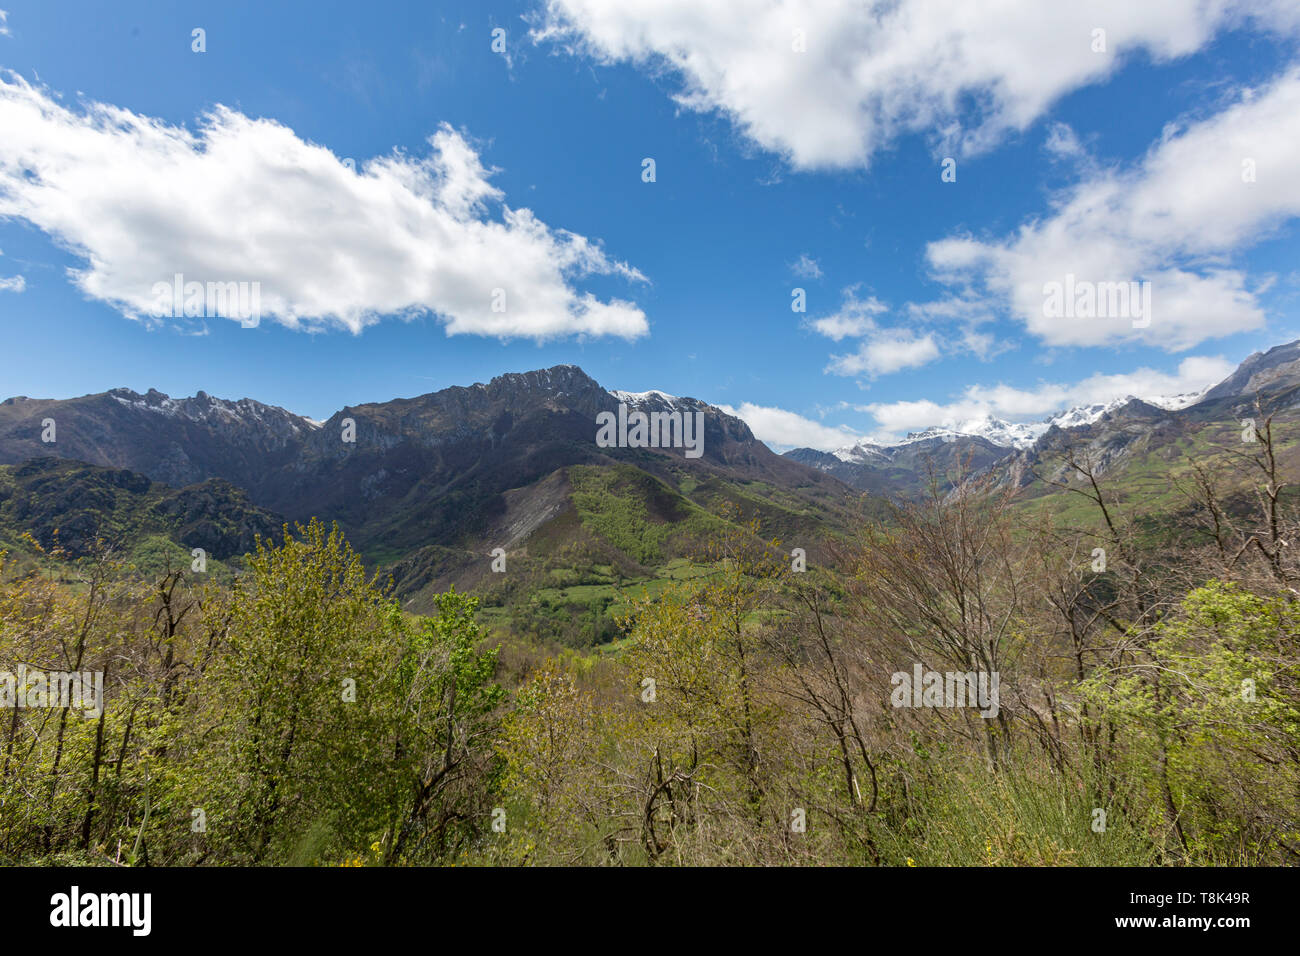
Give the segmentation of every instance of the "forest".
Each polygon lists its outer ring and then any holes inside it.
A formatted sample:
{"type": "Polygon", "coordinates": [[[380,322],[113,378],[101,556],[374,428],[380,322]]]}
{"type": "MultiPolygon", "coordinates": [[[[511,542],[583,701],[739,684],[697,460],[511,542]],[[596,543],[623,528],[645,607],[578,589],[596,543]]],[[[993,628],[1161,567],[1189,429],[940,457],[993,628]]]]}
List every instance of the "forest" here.
{"type": "Polygon", "coordinates": [[[695,574],[651,596],[630,594],[614,640],[586,649],[521,640],[483,626],[475,595],[448,589],[427,616],[407,613],[334,525],[317,518],[257,543],[238,575],[218,581],[185,566],[147,573],[125,561],[109,541],[78,555],[29,541],[35,560],[6,558],[0,572],[0,692],[30,704],[18,673],[102,674],[100,712],[72,701],[0,708],[0,863],[121,866],[824,865],[884,866],[1281,865],[1300,860],[1300,574],[1294,547],[1300,520],[1278,465],[1272,421],[1262,422],[1257,444],[1190,467],[1178,483],[1184,506],[1157,516],[1126,506],[1089,458],[1067,453],[1055,493],[1077,499],[1088,519],[1069,524],[986,477],[933,475],[928,493],[873,509],[805,561],[747,516],[701,540],[695,574]],[[897,694],[902,677],[926,673],[970,679],[971,697],[929,685],[897,694]]]}

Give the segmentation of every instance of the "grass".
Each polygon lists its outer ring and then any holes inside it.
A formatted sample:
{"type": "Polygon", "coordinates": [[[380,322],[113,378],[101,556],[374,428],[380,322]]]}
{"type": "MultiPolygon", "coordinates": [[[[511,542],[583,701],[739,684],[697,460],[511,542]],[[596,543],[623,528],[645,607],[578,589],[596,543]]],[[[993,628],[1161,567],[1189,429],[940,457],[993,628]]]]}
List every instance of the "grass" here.
{"type": "Polygon", "coordinates": [[[888,864],[921,866],[1155,866],[1159,849],[1150,843],[1143,829],[1126,820],[1116,807],[1101,807],[1083,783],[1056,773],[1040,760],[1026,759],[994,773],[979,765],[958,769],[948,767],[928,780],[925,793],[916,802],[921,812],[903,821],[880,827],[876,836],[888,864]],[[1104,820],[1096,811],[1106,810],[1104,820]]]}

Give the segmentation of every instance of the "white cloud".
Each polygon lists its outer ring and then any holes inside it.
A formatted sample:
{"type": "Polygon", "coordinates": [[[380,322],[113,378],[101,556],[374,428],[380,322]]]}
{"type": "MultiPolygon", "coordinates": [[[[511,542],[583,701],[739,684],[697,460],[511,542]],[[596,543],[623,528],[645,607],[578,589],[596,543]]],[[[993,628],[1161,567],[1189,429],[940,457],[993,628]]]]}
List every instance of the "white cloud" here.
{"type": "Polygon", "coordinates": [[[10,36],[11,34],[7,24],[8,11],[0,10],[0,36],[10,36]]]}
{"type": "Polygon", "coordinates": [[[937,323],[946,326],[955,326],[955,331],[943,334],[943,347],[948,353],[969,352],[984,362],[1016,347],[1016,342],[996,339],[991,333],[980,331],[980,327],[997,319],[997,309],[987,295],[973,295],[968,292],[961,295],[948,294],[938,300],[906,303],[905,312],[911,321],[923,324],[937,323]]]}
{"type": "Polygon", "coordinates": [[[882,429],[898,435],[932,426],[953,427],[960,422],[993,417],[1015,422],[1040,420],[1060,410],[1111,401],[1129,396],[1152,398],[1199,391],[1226,378],[1237,366],[1221,357],[1188,357],[1181,362],[1176,373],[1170,374],[1147,368],[1120,374],[1096,374],[1076,383],[1043,383],[1034,388],[1024,389],[1001,384],[993,386],[972,385],[965,388],[957,399],[943,403],[924,400],[869,404],[860,408],[873,416],[882,429]]]}
{"type": "Polygon", "coordinates": [[[858,285],[844,289],[841,307],[831,315],[807,320],[807,326],[836,342],[849,338],[860,339],[857,350],[851,353],[832,355],[825,371],[843,376],[868,375],[874,377],[924,365],[939,357],[941,351],[934,334],[919,335],[908,329],[881,327],[875,318],[889,311],[887,305],[873,296],[859,298],[858,285]]]}
{"type": "Polygon", "coordinates": [[[834,356],[826,371],[848,376],[863,374],[882,375],[925,365],[939,357],[940,349],[932,333],[917,338],[904,333],[887,333],[873,338],[863,343],[855,353],[834,356]]]}
{"type": "Polygon", "coordinates": [[[995,241],[957,235],[928,245],[927,258],[939,277],[971,295],[972,288],[1003,303],[1029,332],[1047,344],[1086,346],[1141,341],[1177,352],[1209,339],[1262,327],[1266,320],[1258,296],[1267,280],[1254,284],[1230,262],[1230,255],[1265,238],[1281,223],[1300,214],[1300,71],[1292,68],[1264,89],[1246,91],[1233,105],[1202,121],[1168,126],[1160,140],[1132,170],[1095,170],[1057,200],[1049,217],[1024,223],[1015,233],[995,241]],[[1087,282],[1123,282],[1144,279],[1151,283],[1151,314],[1148,328],[1136,328],[1126,319],[1085,319],[1046,316],[1044,285],[1064,281],[1068,274],[1087,282]],[[1247,159],[1253,163],[1254,182],[1243,181],[1247,159]]]}
{"type": "MultiPolygon", "coordinates": [[[[17,275],[10,277],[0,277],[0,291],[11,291],[16,293],[20,293],[24,291],[26,287],[25,278],[21,275],[17,275]]],[[[4,255],[3,250],[0,250],[0,256],[4,255]]],[[[5,11],[0,11],[1,15],[5,11]]],[[[0,23],[2,23],[2,18],[0,18],[0,23]]]]}
{"type": "Polygon", "coordinates": [[[909,131],[928,134],[937,146],[971,153],[989,148],[1010,130],[1023,130],[1066,93],[1110,76],[1125,56],[1141,51],[1161,62],[1197,52],[1221,29],[1242,25],[1286,34],[1300,29],[1300,8],[1291,0],[1092,0],[1089,4],[1024,0],[981,3],[962,0],[548,0],[532,31],[535,41],[551,40],[604,62],[627,61],[681,78],[676,100],[689,110],[722,112],[751,140],[804,169],[861,166],[909,131]],[[1093,29],[1105,28],[1106,52],[1094,52],[1093,29]],[[807,52],[796,51],[801,30],[807,52]]]}
{"type": "Polygon", "coordinates": [[[590,274],[612,274],[644,282],[638,270],[607,257],[598,244],[582,236],[549,227],[527,210],[501,205],[497,218],[488,209],[503,199],[468,141],[445,124],[429,139],[430,153],[422,159],[399,152],[370,160],[354,173],[329,151],[271,120],[255,119],[218,105],[194,132],[102,103],[74,113],[15,75],[0,82],[0,215],[29,220],[86,262],[72,277],[81,290],[133,317],[145,316],[154,305],[153,286],[179,273],[197,282],[260,281],[262,313],[294,328],[339,325],[356,332],[388,315],[435,314],[449,333],[542,339],[568,335],[639,337],[647,332],[646,317],[635,304],[617,299],[602,301],[574,287],[574,281],[590,274]],[[492,310],[495,289],[505,290],[505,312],[492,310]]]}
{"type": "Polygon", "coordinates": [[[793,273],[800,277],[810,279],[821,279],[824,273],[817,261],[806,253],[802,253],[797,261],[790,266],[793,273]]]}
{"type": "Polygon", "coordinates": [[[837,342],[849,337],[863,337],[879,330],[874,318],[888,311],[888,307],[874,296],[858,297],[858,285],[844,289],[842,305],[833,315],[808,320],[807,324],[817,332],[837,342]]]}
{"type": "Polygon", "coordinates": [[[1044,147],[1049,154],[1064,158],[1073,158],[1081,156],[1084,151],[1082,145],[1074,131],[1066,124],[1058,122],[1050,126],[1044,147]]]}
{"type": "Polygon", "coordinates": [[[766,407],[747,402],[737,408],[727,405],[717,405],[721,410],[746,422],[757,438],[781,450],[797,447],[808,447],[827,450],[853,445],[862,440],[861,436],[844,426],[827,426],[790,411],[774,407],[766,407]]]}

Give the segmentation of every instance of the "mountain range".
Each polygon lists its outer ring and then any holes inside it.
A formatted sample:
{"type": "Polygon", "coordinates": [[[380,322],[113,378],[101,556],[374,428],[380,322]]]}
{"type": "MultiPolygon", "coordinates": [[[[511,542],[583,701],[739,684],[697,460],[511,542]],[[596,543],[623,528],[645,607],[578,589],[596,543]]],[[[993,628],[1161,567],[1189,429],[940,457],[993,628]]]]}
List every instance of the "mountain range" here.
{"type": "MultiPolygon", "coordinates": [[[[221,489],[223,515],[248,508],[247,530],[265,531],[269,514],[280,520],[335,519],[368,562],[392,572],[401,596],[419,606],[424,592],[450,584],[518,584],[527,574],[490,578],[490,551],[503,548],[516,568],[541,574],[551,569],[600,568],[606,577],[630,581],[694,552],[703,538],[727,522],[756,516],[770,532],[811,542],[848,518],[853,505],[848,489],[834,478],[774,453],[740,420],[697,400],[609,392],[575,366],[564,365],[407,399],[345,407],[322,423],[248,398],[230,402],[200,392],[190,399],[121,389],[64,400],[14,397],[0,405],[0,517],[10,514],[9,544],[23,531],[75,527],[83,547],[96,530],[120,530],[122,510],[155,512],[158,506],[128,508],[103,489],[121,487],[123,473],[139,476],[138,495],[160,495],[153,487],[221,489]],[[690,459],[681,448],[598,447],[595,441],[597,415],[618,412],[620,405],[649,414],[702,414],[702,456],[690,459]],[[52,474],[82,494],[55,498],[39,476],[52,474]],[[53,457],[82,464],[81,473],[55,472],[37,460],[53,457]]],[[[157,519],[150,526],[172,528],[177,547],[190,550],[189,521],[157,519]]]]}
{"type": "Polygon", "coordinates": [[[1292,419],[1300,399],[1300,341],[1250,356],[1228,379],[1201,394],[1162,399],[1134,398],[1072,410],[1026,425],[990,419],[919,432],[892,446],[863,444],[830,452],[801,447],[779,456],[756,438],[745,422],[707,403],[658,392],[608,391],[575,365],[498,376],[486,384],[452,387],[419,397],[345,407],[321,422],[246,398],[233,402],[200,392],[188,399],[122,388],[65,400],[11,397],[0,403],[0,543],[15,549],[26,531],[43,544],[86,551],[97,536],[172,541],[178,560],[200,546],[218,559],[236,558],[259,536],[273,536],[284,521],[336,520],[370,565],[391,572],[399,596],[416,609],[449,583],[503,593],[550,581],[565,602],[581,587],[653,579],[690,556],[714,530],[758,517],[765,532],[817,555],[826,540],[844,532],[864,510],[879,514],[882,495],[915,496],[934,474],[944,484],[959,472],[989,475],[1022,488],[1029,498],[1049,493],[1066,447],[1084,450],[1102,472],[1165,473],[1199,441],[1230,441],[1261,395],[1282,421],[1292,419]],[[620,407],[650,415],[703,415],[704,441],[699,459],[672,447],[599,447],[595,441],[597,416],[620,407]],[[489,556],[498,547],[521,573],[494,577],[489,556]]]}
{"type": "Polygon", "coordinates": [[[1039,422],[1013,423],[991,417],[928,428],[889,446],[865,442],[828,452],[810,448],[793,448],[786,456],[837,478],[858,490],[881,494],[912,495],[923,487],[932,466],[938,475],[950,475],[959,470],[976,475],[999,469],[1003,478],[1025,486],[1046,459],[1057,458],[1067,445],[1086,451],[1102,473],[1139,451],[1169,450],[1176,437],[1214,425],[1227,434],[1241,419],[1258,417],[1254,405],[1257,395],[1266,399],[1266,409],[1287,418],[1300,400],[1300,342],[1291,342],[1248,357],[1225,381],[1201,391],[1170,396],[1128,397],[1061,411],[1039,422]]]}

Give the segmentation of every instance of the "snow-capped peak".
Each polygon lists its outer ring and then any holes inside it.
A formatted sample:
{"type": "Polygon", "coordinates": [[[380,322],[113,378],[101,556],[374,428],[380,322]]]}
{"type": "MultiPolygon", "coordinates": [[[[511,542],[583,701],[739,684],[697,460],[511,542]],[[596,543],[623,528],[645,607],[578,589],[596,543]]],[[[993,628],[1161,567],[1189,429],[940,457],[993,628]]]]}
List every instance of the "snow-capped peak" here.
{"type": "Polygon", "coordinates": [[[610,390],[610,394],[620,401],[629,405],[643,405],[654,398],[672,405],[679,400],[677,396],[674,396],[659,390],[651,390],[643,392],[631,392],[619,390],[610,390]]]}
{"type": "Polygon", "coordinates": [[[963,436],[980,437],[999,447],[1023,448],[1032,445],[1049,427],[1044,423],[1014,423],[987,415],[980,418],[951,422],[910,434],[897,445],[903,445],[931,439],[950,441],[963,436]]]}
{"type": "Polygon", "coordinates": [[[1096,403],[1067,410],[1048,417],[1044,422],[1047,426],[1055,425],[1063,429],[1073,428],[1091,424],[1107,414],[1122,407],[1135,400],[1169,411],[1179,410],[1191,406],[1201,400],[1208,391],[1210,386],[1197,391],[1177,394],[1172,396],[1139,396],[1129,395],[1104,403],[1096,403]]]}
{"type": "Polygon", "coordinates": [[[1197,391],[1182,393],[1171,396],[1143,399],[1149,404],[1171,411],[1180,410],[1200,402],[1213,386],[1207,386],[1197,391]]]}
{"type": "Polygon", "coordinates": [[[715,407],[701,400],[687,397],[675,396],[660,390],[651,390],[643,392],[634,392],[615,390],[609,390],[609,394],[633,410],[646,409],[652,412],[667,410],[684,412],[708,412],[715,407]]]}
{"type": "Polygon", "coordinates": [[[862,463],[885,456],[880,446],[867,442],[861,442],[854,445],[836,449],[830,453],[841,461],[852,464],[862,463]]]}

